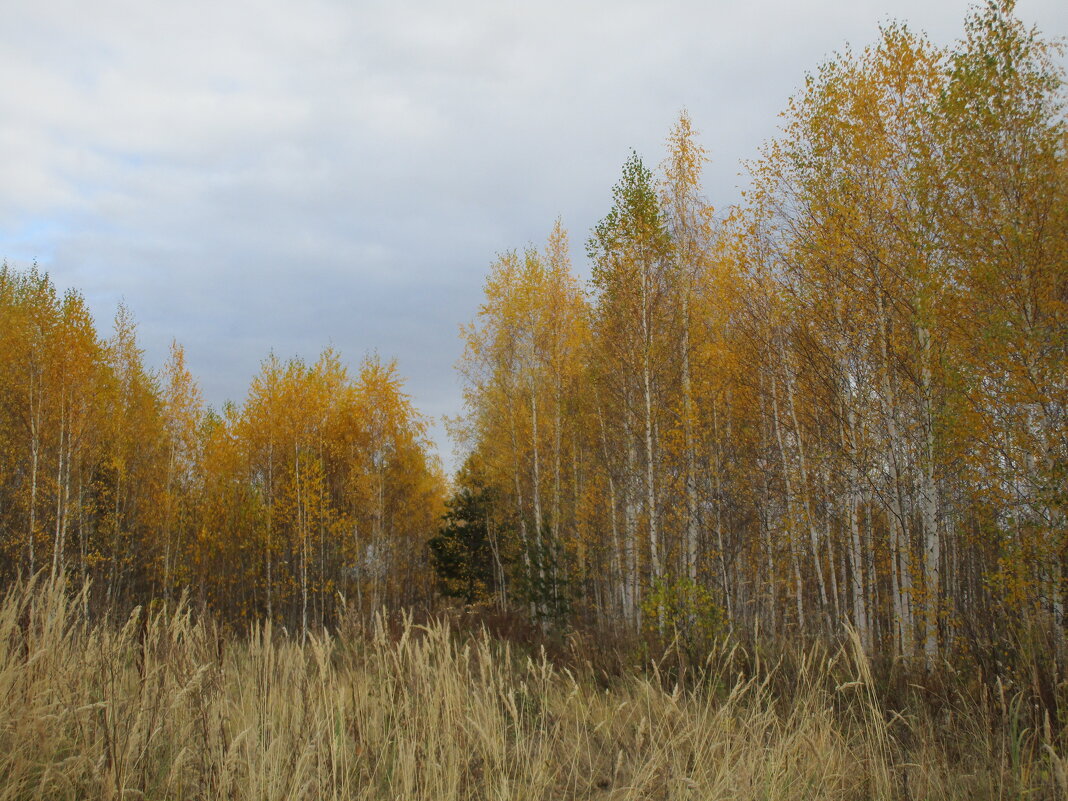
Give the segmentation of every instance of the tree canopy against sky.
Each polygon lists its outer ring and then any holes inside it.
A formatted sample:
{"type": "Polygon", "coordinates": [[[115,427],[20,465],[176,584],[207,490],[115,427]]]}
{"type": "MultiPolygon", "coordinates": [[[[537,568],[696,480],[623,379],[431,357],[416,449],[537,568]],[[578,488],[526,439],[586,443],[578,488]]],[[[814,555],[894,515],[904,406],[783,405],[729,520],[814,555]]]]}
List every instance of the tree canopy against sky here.
{"type": "MultiPolygon", "coordinates": [[[[0,39],[0,106],[7,110],[0,121],[0,257],[25,270],[36,259],[60,288],[77,287],[97,321],[109,320],[122,298],[136,311],[147,365],[161,367],[177,337],[210,405],[241,399],[264,354],[272,350],[313,361],[326,342],[352,356],[372,345],[397,358],[414,401],[431,419],[430,431],[449,470],[457,468],[439,420],[459,407],[460,391],[451,369],[462,347],[448,332],[475,313],[488,255],[543,239],[546,224],[561,215],[570,230],[575,272],[588,278],[584,247],[588,233],[607,211],[603,196],[632,148],[652,159],[680,107],[688,108],[710,153],[705,190],[720,211],[737,202],[749,178],[738,170],[778,128],[777,114],[808,72],[838,49],[874,40],[880,24],[896,17],[928,32],[936,44],[952,44],[971,0],[829,0],[819,3],[761,0],[729,5],[677,0],[664,3],[542,2],[536,6],[457,0],[447,3],[350,3],[339,0],[262,0],[255,8],[200,0],[172,3],[97,0],[90,10],[68,0],[7,3],[0,39]]],[[[1068,10],[1062,0],[1019,0],[1018,14],[1052,37],[1068,35],[1068,10]]]]}
{"type": "Polygon", "coordinates": [[[108,611],[151,599],[175,600],[183,594],[237,622],[271,617],[301,631],[333,621],[340,601],[374,607],[427,602],[432,590],[425,547],[441,513],[444,477],[427,441],[425,420],[413,409],[395,365],[369,356],[351,376],[336,352],[327,348],[314,363],[265,358],[243,405],[229,404],[218,412],[205,407],[180,345],[174,345],[167,365],[158,374],[145,369],[131,312],[120,306],[111,338],[101,339],[77,292],[59,296],[47,276],[35,270],[22,272],[0,267],[0,516],[0,581],[42,571],[52,577],[64,573],[93,584],[87,603],[108,611]]]}
{"type": "MultiPolygon", "coordinates": [[[[998,638],[1006,619],[1046,619],[1063,631],[1068,445],[1068,129],[1056,47],[1019,21],[1008,1],[973,10],[957,49],[943,50],[901,24],[886,24],[877,43],[827,60],[788,105],[781,136],[767,144],[753,168],[754,184],[744,203],[715,219],[699,184],[704,152],[685,112],[672,130],[658,176],[635,154],[625,162],[608,211],[588,240],[593,269],[588,292],[564,296],[542,288],[548,255],[505,253],[492,269],[479,315],[465,333],[466,422],[460,429],[469,453],[460,488],[493,500],[477,513],[509,539],[515,587],[542,588],[546,547],[555,553],[550,596],[567,595],[586,615],[667,635],[713,601],[728,626],[834,633],[849,623],[867,647],[935,663],[943,653],[998,638]],[[532,366],[531,353],[570,320],[566,385],[532,366]]],[[[528,590],[534,614],[548,615],[545,592],[528,590]]],[[[579,278],[566,272],[557,281],[577,287],[579,278]]]]}
{"type": "Polygon", "coordinates": [[[89,604],[104,609],[186,593],[234,621],[273,618],[302,631],[332,622],[341,603],[362,609],[432,603],[438,592],[521,610],[545,626],[585,620],[660,637],[708,637],[727,628],[835,636],[851,625],[866,649],[933,664],[947,653],[993,647],[1013,619],[1063,632],[1068,454],[1068,128],[1057,46],[1022,23],[1007,0],[973,9],[957,46],[942,49],[900,23],[884,24],[877,43],[827,59],[789,103],[779,137],[763,146],[745,202],[715,215],[701,182],[707,155],[689,114],[680,113],[656,169],[632,151],[586,242],[592,275],[585,282],[572,262],[568,233],[558,218],[543,246],[501,252],[490,268],[476,318],[461,330],[464,410],[454,427],[465,456],[445,504],[445,478],[394,363],[368,356],[352,374],[332,347],[313,360],[265,358],[242,403],[207,408],[179,345],[159,372],[146,368],[132,313],[120,305],[110,338],[99,335],[83,295],[59,292],[44,272],[5,266],[0,273],[0,566],[4,581],[26,572],[93,580],[89,604]]]}

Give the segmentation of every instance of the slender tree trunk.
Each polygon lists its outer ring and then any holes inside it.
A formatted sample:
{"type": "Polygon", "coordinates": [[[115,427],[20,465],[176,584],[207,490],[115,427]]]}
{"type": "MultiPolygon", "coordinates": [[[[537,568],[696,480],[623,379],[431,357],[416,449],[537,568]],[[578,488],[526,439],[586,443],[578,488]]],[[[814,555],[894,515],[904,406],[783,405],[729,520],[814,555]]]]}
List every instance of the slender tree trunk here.
{"type": "MultiPolygon", "coordinates": [[[[585,544],[579,537],[579,508],[581,493],[581,475],[579,467],[580,461],[578,452],[579,446],[577,437],[572,440],[572,487],[573,491],[571,520],[573,535],[575,539],[578,561],[577,569],[578,571],[577,580],[584,580],[587,575],[587,549],[585,544]]],[[[569,580],[566,572],[563,580],[569,580]]],[[[560,542],[558,532],[556,542],[560,542]]]]}
{"type": "Polygon", "coordinates": [[[31,483],[28,542],[29,548],[29,571],[31,576],[35,573],[36,569],[35,551],[37,491],[40,451],[39,428],[39,418],[33,425],[31,435],[31,483]]]}
{"type": "Polygon", "coordinates": [[[651,568],[654,580],[660,578],[662,573],[655,487],[655,463],[653,425],[651,374],[647,356],[643,376],[645,411],[644,437],[645,441],[645,490],[649,532],[651,568]]]}
{"type": "MultiPolygon", "coordinates": [[[[832,514],[829,509],[823,516],[823,538],[825,543],[830,583],[830,595],[833,604],[834,624],[833,628],[837,627],[843,616],[841,611],[844,606],[840,598],[837,571],[837,564],[832,525],[832,514]]],[[[819,469],[821,488],[825,504],[830,504],[832,497],[826,467],[819,469]]]]}
{"type": "Polygon", "coordinates": [[[530,393],[531,421],[532,419],[531,436],[532,458],[532,498],[534,518],[535,537],[537,541],[541,541],[543,526],[540,486],[540,451],[538,439],[539,434],[537,400],[533,380],[531,380],[530,393]]]}
{"type": "Polygon", "coordinates": [[[62,547],[61,542],[63,513],[64,461],[66,453],[66,438],[69,434],[67,427],[67,413],[65,399],[61,403],[61,409],[58,452],[57,457],[55,530],[53,546],[51,577],[54,581],[61,569],[62,547]]]}
{"type": "Polygon", "coordinates": [[[640,628],[642,616],[641,599],[641,585],[639,577],[639,556],[637,504],[635,497],[638,493],[636,486],[637,482],[637,447],[634,441],[634,435],[627,431],[627,462],[628,468],[623,489],[625,540],[624,548],[627,562],[628,574],[631,586],[630,595],[635,628],[640,628]]]}
{"type": "Polygon", "coordinates": [[[804,435],[799,423],[796,410],[794,387],[790,367],[787,362],[785,348],[780,340],[780,349],[784,366],[784,381],[787,392],[788,407],[793,425],[797,447],[801,486],[800,494],[814,567],[822,612],[825,619],[829,618],[828,594],[821,558],[815,521],[809,497],[810,488],[804,445],[804,435]]]}
{"type": "Polygon", "coordinates": [[[853,612],[853,622],[857,629],[862,645],[867,653],[871,653],[871,637],[868,623],[862,563],[862,547],[857,512],[857,487],[859,479],[856,463],[856,426],[855,411],[847,399],[844,403],[847,412],[843,415],[842,432],[843,448],[846,452],[846,461],[847,467],[844,503],[850,535],[850,545],[848,552],[853,612]],[[845,419],[848,420],[849,432],[847,435],[845,419]]]}
{"type": "Polygon", "coordinates": [[[59,554],[59,571],[62,576],[66,571],[65,547],[70,516],[69,508],[72,464],[74,459],[74,444],[72,438],[72,434],[68,423],[67,452],[64,464],[64,475],[62,487],[63,495],[63,515],[58,544],[59,554]]]}
{"type": "Polygon", "coordinates": [[[495,528],[490,523],[488,513],[484,518],[485,534],[490,545],[495,567],[495,582],[497,586],[499,599],[499,608],[502,612],[507,609],[508,601],[506,579],[500,555],[500,551],[495,528]]]}
{"type": "Polygon", "coordinates": [[[778,602],[777,579],[774,567],[774,548],[770,531],[769,518],[771,502],[766,473],[762,472],[761,491],[760,529],[761,537],[764,547],[768,601],[768,616],[769,630],[773,635],[777,635],[777,606],[778,602]]]}
{"type": "Polygon", "coordinates": [[[78,487],[78,515],[79,561],[82,593],[83,617],[88,622],[88,610],[89,594],[87,590],[87,545],[85,529],[85,511],[83,481],[82,471],[80,469],[78,487]]]}
{"type": "Polygon", "coordinates": [[[30,576],[35,574],[37,567],[36,560],[38,475],[40,468],[41,432],[44,400],[43,379],[40,370],[33,367],[31,355],[31,365],[29,371],[29,384],[28,397],[31,459],[31,485],[29,509],[28,551],[30,576]]]}
{"type": "Polygon", "coordinates": [[[354,551],[357,555],[356,563],[355,580],[357,599],[357,605],[359,610],[361,622],[364,619],[365,613],[363,602],[363,576],[360,568],[363,557],[360,553],[360,546],[358,530],[358,524],[354,523],[353,532],[353,539],[354,551]]]}
{"type": "Polygon", "coordinates": [[[301,543],[300,562],[301,597],[301,620],[302,644],[306,641],[308,633],[308,589],[307,570],[308,552],[306,511],[302,482],[299,447],[294,443],[296,497],[296,506],[298,529],[301,543]]]}
{"type": "Polygon", "coordinates": [[[173,521],[175,498],[174,484],[175,462],[175,449],[173,441],[169,443],[165,489],[166,497],[165,515],[163,525],[164,548],[163,565],[163,595],[165,606],[169,607],[171,592],[171,558],[173,521]]]}
{"type": "Polygon", "coordinates": [[[106,598],[106,604],[109,616],[113,608],[113,604],[117,601],[117,586],[119,579],[119,554],[121,534],[120,503],[122,488],[122,470],[116,470],[113,510],[112,537],[110,559],[109,577],[106,598]]]}
{"type": "Polygon", "coordinates": [[[924,581],[925,585],[924,654],[927,669],[932,670],[937,662],[939,651],[938,633],[941,584],[940,576],[941,546],[938,528],[938,513],[939,497],[935,474],[935,462],[933,381],[932,370],[933,351],[930,332],[926,327],[921,326],[918,330],[921,363],[920,380],[924,436],[924,464],[921,473],[921,514],[924,530],[924,581]]]}
{"type": "Polygon", "coordinates": [[[268,620],[273,620],[273,601],[272,548],[274,496],[273,473],[273,438],[268,442],[268,470],[266,494],[267,512],[267,519],[265,549],[267,588],[266,599],[268,620]]]}
{"type": "MultiPolygon", "coordinates": [[[[642,265],[641,274],[642,375],[642,385],[644,405],[645,485],[645,501],[648,523],[651,579],[655,584],[663,575],[661,559],[655,484],[654,426],[653,404],[652,349],[653,341],[651,311],[652,304],[649,271],[647,265],[642,265]]],[[[665,626],[664,610],[661,604],[657,604],[657,621],[659,632],[663,634],[665,626]]]]}
{"type": "MultiPolygon", "coordinates": [[[[554,466],[554,481],[551,513],[552,523],[551,521],[552,536],[554,544],[560,542],[561,493],[562,467],[561,445],[563,420],[562,407],[562,390],[558,375],[555,382],[555,418],[553,448],[554,466]]],[[[577,483],[577,472],[575,480],[577,483]]]]}
{"type": "Polygon", "coordinates": [[[625,620],[630,621],[633,615],[632,602],[629,578],[625,573],[624,567],[625,557],[621,552],[620,540],[617,519],[617,505],[615,481],[609,458],[605,421],[599,402],[597,408],[598,419],[600,426],[602,450],[609,491],[609,510],[612,551],[613,572],[618,582],[620,607],[625,620]]]}
{"type": "Polygon", "coordinates": [[[777,383],[774,374],[771,378],[772,404],[774,427],[780,458],[780,462],[782,469],[785,493],[785,498],[784,502],[790,540],[790,549],[796,585],[796,609],[799,629],[803,632],[805,627],[805,618],[803,600],[803,587],[799,555],[799,546],[797,542],[797,535],[794,529],[796,518],[792,509],[793,492],[788,461],[783,439],[778,407],[777,388],[777,383]]]}
{"type": "Polygon", "coordinates": [[[862,555],[864,559],[864,566],[869,579],[867,583],[867,612],[871,643],[873,649],[877,636],[880,604],[882,600],[879,594],[879,583],[875,563],[875,546],[873,530],[872,513],[873,505],[869,491],[863,491],[859,497],[863,513],[862,546],[862,555]]]}
{"type": "Polygon", "coordinates": [[[907,658],[913,657],[913,626],[911,610],[911,579],[910,550],[905,526],[906,516],[903,495],[903,482],[899,467],[899,454],[903,453],[897,422],[897,408],[890,375],[891,365],[889,357],[888,329],[883,295],[881,291],[877,293],[878,303],[879,328],[883,367],[881,373],[883,414],[886,421],[889,440],[888,446],[892,481],[890,518],[891,536],[891,564],[893,603],[899,652],[907,658]]]}
{"type": "MultiPolygon", "coordinates": [[[[546,592],[550,589],[547,582],[545,565],[550,552],[551,544],[547,545],[544,540],[543,522],[540,485],[540,456],[537,402],[533,379],[530,381],[530,396],[532,427],[531,431],[532,459],[532,499],[534,518],[534,530],[532,539],[537,549],[538,559],[539,595],[539,610],[544,622],[547,615],[546,592]]],[[[550,592],[555,600],[555,580],[550,592]]]]}
{"type": "MultiPolygon", "coordinates": [[[[689,291],[683,292],[683,316],[680,349],[682,364],[682,381],[685,447],[686,453],[686,498],[687,508],[686,531],[686,562],[687,574],[691,582],[696,584],[698,575],[698,535],[700,526],[697,497],[696,463],[693,425],[694,415],[690,366],[690,357],[689,330],[690,326],[689,291]]],[[[724,569],[724,592],[726,593],[726,574],[724,569]]],[[[719,545],[722,560],[722,541],[719,545]]],[[[719,479],[717,474],[717,494],[719,479]]]]}
{"type": "MultiPolygon", "coordinates": [[[[513,458],[513,474],[517,517],[520,529],[520,541],[523,558],[523,562],[528,581],[532,579],[532,566],[530,556],[530,544],[527,529],[520,475],[520,466],[518,438],[516,429],[514,407],[509,393],[509,413],[510,429],[513,458]]],[[[530,599],[530,613],[533,620],[538,618],[538,609],[533,599],[530,599]]]]}
{"type": "MultiPolygon", "coordinates": [[[[647,345],[643,373],[643,379],[645,422],[644,430],[645,444],[645,488],[649,535],[651,579],[655,582],[663,576],[660,548],[654,476],[655,457],[654,448],[651,375],[650,359],[647,345]]],[[[665,614],[663,605],[658,603],[656,608],[658,629],[662,635],[665,629],[665,614]]]]}
{"type": "Polygon", "coordinates": [[[722,446],[719,429],[718,412],[718,402],[714,398],[712,402],[713,418],[713,435],[715,442],[715,455],[713,471],[714,477],[714,490],[716,509],[716,531],[721,583],[728,623],[732,629],[734,619],[732,606],[731,589],[728,574],[723,532],[723,503],[721,473],[723,465],[722,446]]]}

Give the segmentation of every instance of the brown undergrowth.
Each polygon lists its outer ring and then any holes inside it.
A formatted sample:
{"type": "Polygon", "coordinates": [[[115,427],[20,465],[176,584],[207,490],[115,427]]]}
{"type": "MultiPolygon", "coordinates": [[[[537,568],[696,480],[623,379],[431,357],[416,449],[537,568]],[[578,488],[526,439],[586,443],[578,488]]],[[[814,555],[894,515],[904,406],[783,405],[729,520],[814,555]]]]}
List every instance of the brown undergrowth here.
{"type": "Polygon", "coordinates": [[[183,606],[168,611],[134,612],[121,627],[85,622],[78,594],[32,582],[12,589],[0,604],[0,801],[20,799],[717,799],[1053,798],[1066,796],[1065,751],[1050,728],[1011,724],[1029,719],[1014,696],[960,701],[953,714],[886,710],[868,664],[853,641],[834,654],[815,649],[769,664],[725,643],[692,671],[684,686],[656,668],[607,677],[592,667],[561,666],[536,648],[532,654],[484,632],[463,632],[445,618],[425,624],[350,621],[335,632],[311,635],[306,642],[266,625],[242,635],[227,635],[183,606]]]}

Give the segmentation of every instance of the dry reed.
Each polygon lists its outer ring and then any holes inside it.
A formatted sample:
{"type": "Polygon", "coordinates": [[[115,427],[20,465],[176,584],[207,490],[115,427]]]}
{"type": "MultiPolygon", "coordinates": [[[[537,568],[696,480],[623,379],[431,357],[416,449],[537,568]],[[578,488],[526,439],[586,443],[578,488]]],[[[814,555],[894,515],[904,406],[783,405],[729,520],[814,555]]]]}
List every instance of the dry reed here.
{"type": "Polygon", "coordinates": [[[133,613],[122,628],[84,623],[80,599],[60,587],[29,584],[12,589],[0,605],[0,801],[28,799],[638,799],[833,799],[1063,797],[1066,787],[1065,756],[1041,731],[1015,732],[1016,750],[975,716],[960,729],[967,745],[955,756],[947,753],[935,721],[888,714],[878,706],[870,671],[856,644],[831,658],[808,656],[791,666],[794,694],[785,698],[774,666],[742,676],[728,647],[710,656],[701,680],[684,691],[653,671],[615,680],[607,690],[589,673],[556,667],[543,656],[529,657],[485,635],[461,634],[444,622],[417,627],[408,619],[388,630],[380,617],[368,631],[351,624],[338,633],[314,635],[304,645],[267,625],[241,636],[225,636],[210,623],[196,621],[188,609],[133,613]]]}

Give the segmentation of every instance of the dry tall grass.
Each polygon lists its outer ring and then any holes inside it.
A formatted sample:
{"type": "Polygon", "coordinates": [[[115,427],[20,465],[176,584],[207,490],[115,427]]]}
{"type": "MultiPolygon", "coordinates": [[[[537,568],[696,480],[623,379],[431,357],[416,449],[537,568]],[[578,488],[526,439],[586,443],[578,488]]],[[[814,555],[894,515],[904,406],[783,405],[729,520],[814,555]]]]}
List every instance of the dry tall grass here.
{"type": "Polygon", "coordinates": [[[667,689],[655,673],[616,680],[606,690],[591,673],[555,668],[547,660],[522,657],[486,636],[460,635],[447,624],[383,626],[313,637],[304,645],[267,626],[245,637],[223,638],[212,625],[194,621],[188,610],[133,615],[122,628],[83,624],[79,599],[58,588],[24,586],[11,591],[0,605],[0,799],[484,799],[825,799],[1062,797],[1068,788],[1062,754],[1041,731],[998,733],[980,714],[956,720],[962,743],[950,753],[936,721],[888,715],[879,709],[866,663],[853,653],[799,660],[786,683],[773,667],[750,672],[757,678],[740,678],[730,652],[714,654],[696,690],[667,689]],[[798,690],[783,698],[785,684],[798,690]]]}

